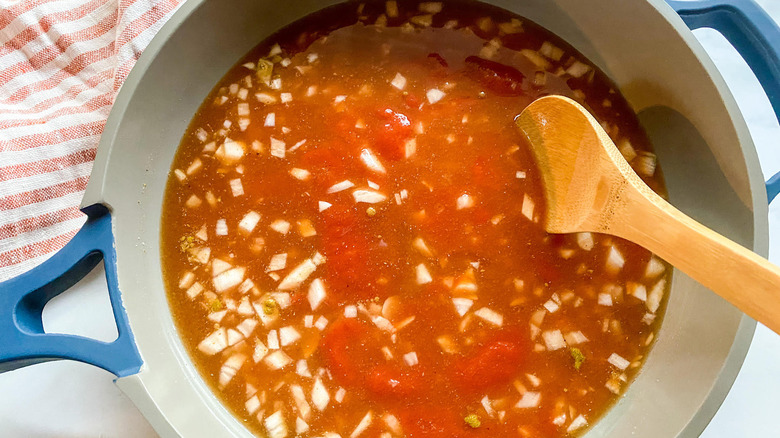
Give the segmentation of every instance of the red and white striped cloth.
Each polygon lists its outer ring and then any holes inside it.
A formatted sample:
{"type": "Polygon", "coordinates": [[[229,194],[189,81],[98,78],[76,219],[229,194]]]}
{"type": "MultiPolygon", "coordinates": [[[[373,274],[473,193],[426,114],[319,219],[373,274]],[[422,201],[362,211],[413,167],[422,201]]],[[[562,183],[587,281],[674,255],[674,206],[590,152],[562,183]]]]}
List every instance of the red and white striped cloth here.
{"type": "Polygon", "coordinates": [[[39,264],[67,243],[85,221],[78,208],[91,171],[97,145],[116,93],[137,59],[155,34],[183,0],[0,0],[0,281],[22,273],[39,264]]]}

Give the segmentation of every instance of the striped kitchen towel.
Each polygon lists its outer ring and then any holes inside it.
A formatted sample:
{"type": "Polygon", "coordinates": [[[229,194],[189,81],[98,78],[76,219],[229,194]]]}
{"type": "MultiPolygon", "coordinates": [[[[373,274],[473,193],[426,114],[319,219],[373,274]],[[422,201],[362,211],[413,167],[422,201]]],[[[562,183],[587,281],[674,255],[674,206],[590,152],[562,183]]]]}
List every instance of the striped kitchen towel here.
{"type": "Polygon", "coordinates": [[[90,174],[98,142],[116,93],[137,59],[154,35],[179,6],[182,0],[0,0],[0,281],[22,273],[39,264],[67,243],[86,219],[78,208],[90,174]]]}

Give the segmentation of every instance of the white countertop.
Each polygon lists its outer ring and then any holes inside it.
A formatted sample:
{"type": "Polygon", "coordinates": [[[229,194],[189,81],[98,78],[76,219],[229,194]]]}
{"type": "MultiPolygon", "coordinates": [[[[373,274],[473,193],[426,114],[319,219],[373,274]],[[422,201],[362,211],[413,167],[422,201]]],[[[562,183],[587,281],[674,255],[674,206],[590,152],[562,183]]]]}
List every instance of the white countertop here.
{"type": "MultiPolygon", "coordinates": [[[[0,437],[156,437],[155,433],[136,408],[113,383],[113,375],[94,367],[70,361],[58,361],[33,366],[0,375],[0,437]]],[[[780,436],[777,423],[780,403],[780,337],[759,324],[744,364],[726,400],[702,436],[706,438],[763,437],[780,436]]],[[[708,30],[695,32],[720,69],[743,111],[758,151],[764,173],[767,178],[780,170],[780,129],[767,99],[747,67],[720,35],[708,30]]],[[[44,310],[44,323],[47,331],[71,333],[90,336],[103,340],[111,340],[116,334],[101,265],[71,290],[52,301],[44,310]]],[[[780,199],[770,207],[770,260],[780,265],[780,199]]],[[[780,3],[776,0],[757,0],[776,20],[780,22],[780,3]]]]}

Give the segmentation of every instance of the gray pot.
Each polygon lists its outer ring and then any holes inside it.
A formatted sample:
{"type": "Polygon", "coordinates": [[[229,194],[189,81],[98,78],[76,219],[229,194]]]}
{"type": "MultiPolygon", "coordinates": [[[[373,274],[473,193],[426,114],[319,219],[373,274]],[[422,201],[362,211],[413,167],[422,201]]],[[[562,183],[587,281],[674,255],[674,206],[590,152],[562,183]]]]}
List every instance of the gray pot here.
{"type": "MultiPolygon", "coordinates": [[[[164,292],[159,251],[159,228],[163,194],[171,162],[182,135],[204,97],[236,60],[269,34],[300,17],[335,2],[302,0],[279,7],[277,2],[254,0],[188,0],[151,42],[122,87],[105,128],[82,205],[90,218],[82,231],[61,251],[35,270],[0,285],[0,371],[49,360],[67,358],[88,362],[115,373],[117,385],[130,397],[161,436],[252,436],[223,406],[200,377],[177,334],[164,292]],[[45,304],[104,258],[110,293],[120,337],[110,344],[72,336],[44,334],[39,315],[45,304]]],[[[663,167],[671,202],[691,216],[765,257],[768,250],[767,195],[755,151],[743,119],[718,72],[678,14],[662,0],[497,0],[489,2],[531,19],[567,40],[610,76],[639,115],[654,144],[663,167]]],[[[727,393],[743,361],[755,327],[755,322],[680,272],[675,272],[667,313],[656,344],[641,372],[622,398],[586,436],[591,437],[661,437],[696,436],[703,430],[727,393]]],[[[709,1],[675,4],[681,11],[691,26],[716,25],[738,37],[752,33],[753,43],[766,44],[762,52],[744,41],[734,43],[750,52],[745,56],[763,79],[776,108],[780,111],[780,61],[769,43],[780,44],[780,31],[753,14],[757,6],[748,0],[734,3],[750,13],[709,1]],[[728,30],[720,16],[736,20],[728,30]]]]}

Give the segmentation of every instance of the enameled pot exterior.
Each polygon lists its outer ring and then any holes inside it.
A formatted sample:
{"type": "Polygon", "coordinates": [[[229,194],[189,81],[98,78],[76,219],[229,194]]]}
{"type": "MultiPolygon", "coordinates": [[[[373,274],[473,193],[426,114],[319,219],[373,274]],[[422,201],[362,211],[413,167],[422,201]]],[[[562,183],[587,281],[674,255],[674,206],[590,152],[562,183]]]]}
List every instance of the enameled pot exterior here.
{"type": "MultiPolygon", "coordinates": [[[[152,41],[122,87],[105,128],[83,205],[103,204],[111,210],[117,268],[118,287],[132,334],[143,362],[139,372],[119,378],[116,383],[130,396],[160,435],[193,437],[252,436],[220,403],[199,376],[177,334],[165,296],[160,263],[159,230],[163,192],[174,153],[191,118],[212,87],[241,56],[269,34],[303,16],[336,2],[329,0],[300,0],[283,6],[268,0],[188,0],[152,41]]],[[[757,156],[743,120],[720,75],[678,15],[662,0],[493,0],[488,2],[525,16],[564,38],[607,73],[616,83],[638,113],[659,154],[672,203],[696,219],[766,257],[768,247],[767,198],[757,156]]],[[[639,376],[612,410],[588,433],[588,437],[658,437],[697,436],[709,421],[730,388],[750,344],[755,322],[680,272],[675,272],[667,314],[656,344],[639,376]]]]}

